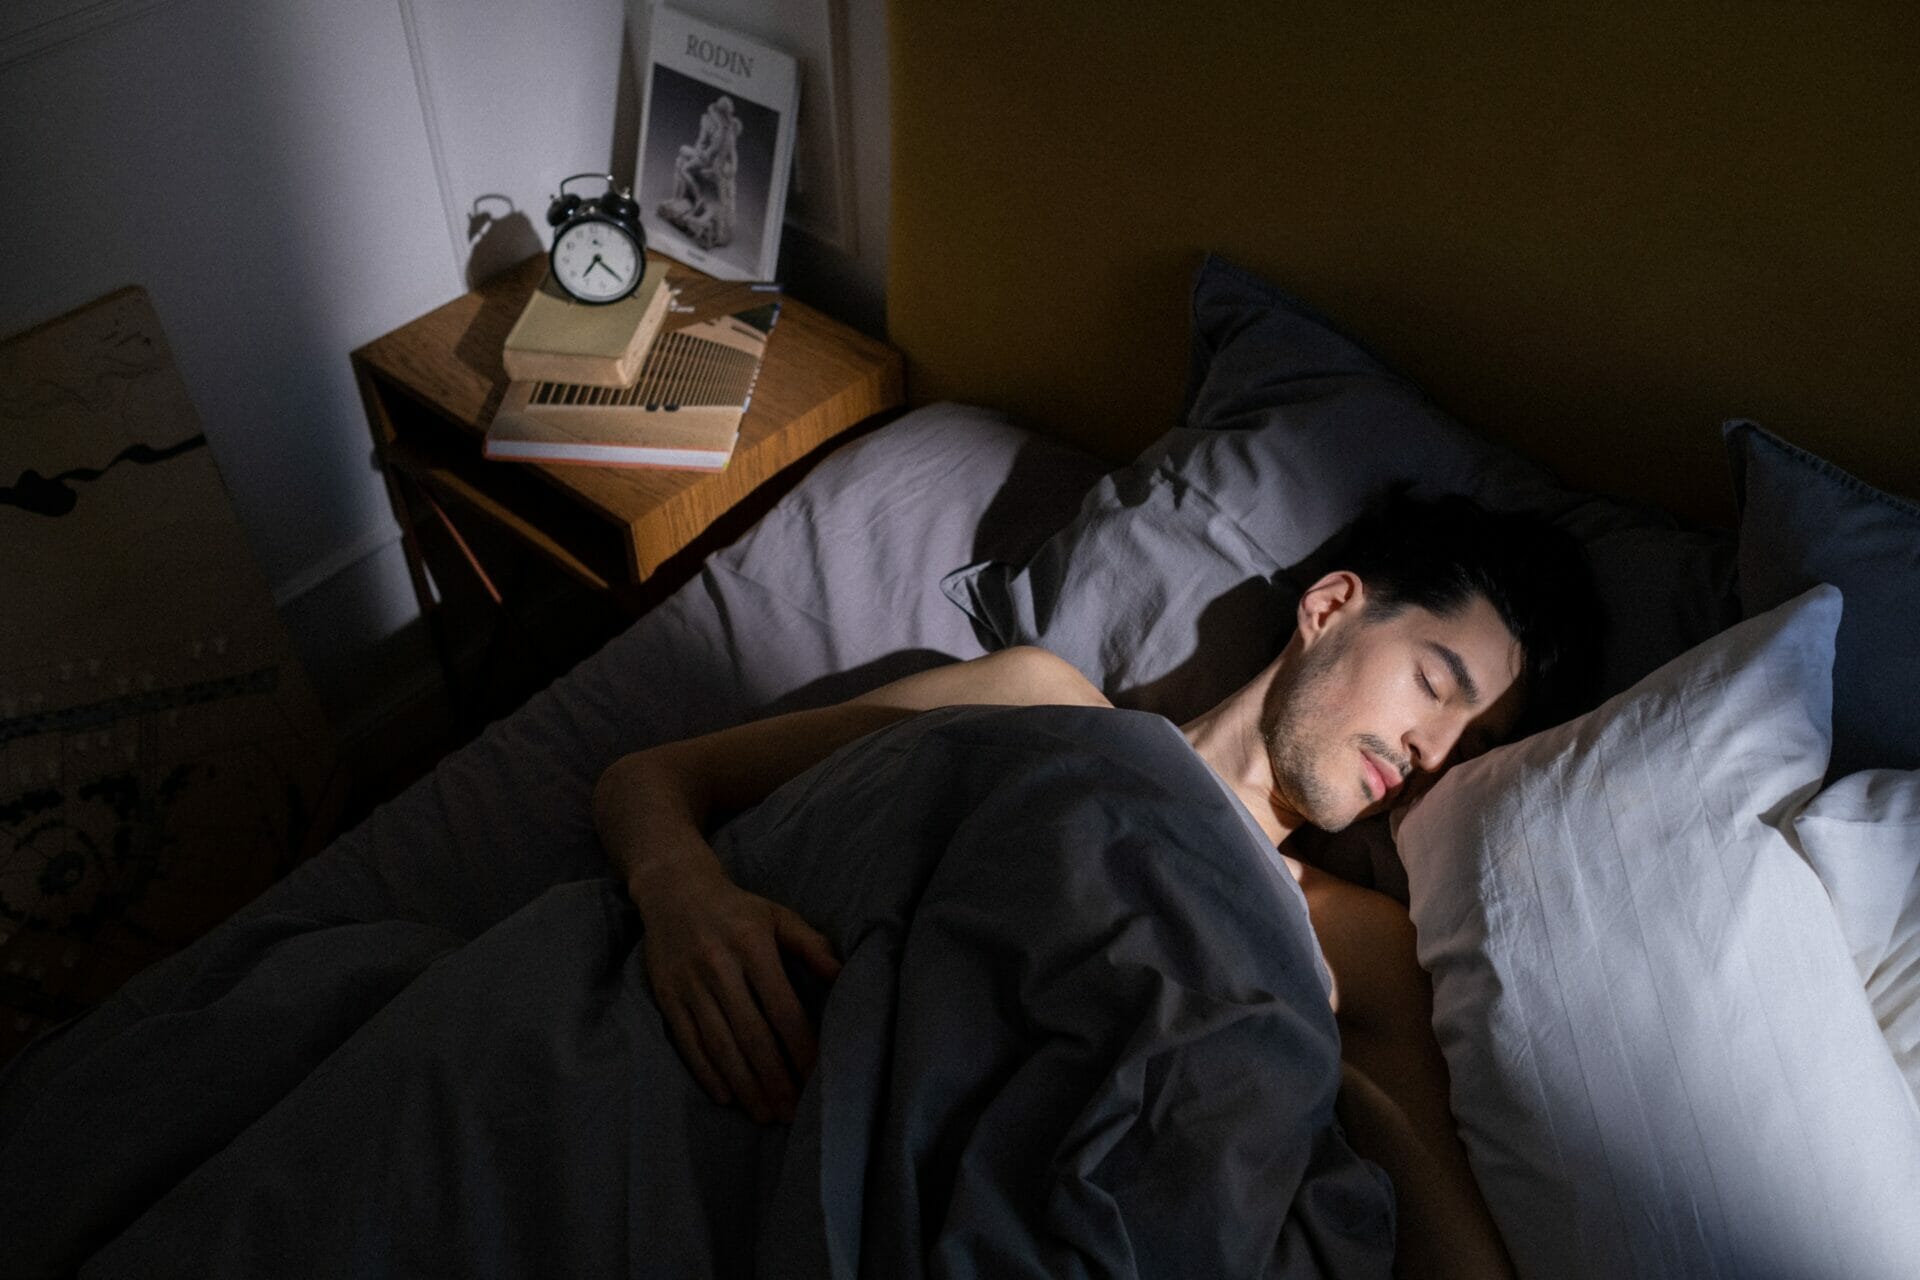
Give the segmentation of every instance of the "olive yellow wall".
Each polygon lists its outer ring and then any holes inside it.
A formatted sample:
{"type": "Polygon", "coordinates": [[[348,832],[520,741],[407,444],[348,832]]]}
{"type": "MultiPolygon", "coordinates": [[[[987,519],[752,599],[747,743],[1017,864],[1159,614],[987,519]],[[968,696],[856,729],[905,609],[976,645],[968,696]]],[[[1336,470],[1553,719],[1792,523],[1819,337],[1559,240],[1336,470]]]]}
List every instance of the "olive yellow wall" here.
{"type": "Polygon", "coordinates": [[[1650,2],[1538,6],[1476,0],[1444,4],[894,0],[889,11],[893,133],[889,332],[909,355],[914,398],[984,402],[1118,459],[1129,456],[1174,421],[1187,364],[1185,290],[1203,251],[1217,250],[1302,296],[1428,388],[1443,406],[1583,485],[1653,499],[1693,517],[1728,520],[1732,503],[1717,424],[1746,415],[1884,486],[1920,495],[1920,20],[1908,4],[1650,2]]]}

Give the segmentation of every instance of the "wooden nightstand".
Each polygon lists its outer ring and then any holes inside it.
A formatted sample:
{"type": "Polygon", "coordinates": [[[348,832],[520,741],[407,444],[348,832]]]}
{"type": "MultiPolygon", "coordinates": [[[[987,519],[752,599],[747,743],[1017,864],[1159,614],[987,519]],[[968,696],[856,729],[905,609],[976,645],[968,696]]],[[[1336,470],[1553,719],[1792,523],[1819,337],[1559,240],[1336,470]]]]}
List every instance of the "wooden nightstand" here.
{"type": "MultiPolygon", "coordinates": [[[[428,577],[428,548],[438,549],[434,569],[439,586],[475,576],[496,604],[503,603],[498,561],[525,551],[630,617],[648,607],[695,573],[706,554],[736,537],[840,438],[903,402],[903,362],[900,353],[789,297],[783,303],[733,458],[720,473],[540,464],[484,460],[481,436],[508,383],[500,356],[505,336],[547,267],[539,254],[474,290],[351,353],[422,614],[433,620],[450,687],[454,682],[453,640],[435,618],[441,601],[428,577]],[[446,547],[457,549],[466,566],[443,563],[446,547]]],[[[545,631],[548,610],[537,627],[517,618],[521,631],[545,631]]],[[[670,263],[670,278],[698,273],[670,263]]]]}
{"type": "MultiPolygon", "coordinates": [[[[423,608],[431,607],[414,530],[421,519],[438,519],[407,492],[409,483],[476,514],[530,547],[583,584],[630,604],[648,603],[658,592],[644,591],[724,517],[754,502],[783,473],[870,418],[903,403],[903,363],[900,353],[789,297],[784,300],[734,455],[722,472],[542,465],[485,460],[480,452],[481,435],[507,385],[500,354],[506,334],[546,269],[545,255],[537,255],[482,286],[351,353],[374,439],[403,531],[423,608]]],[[[672,263],[669,279],[696,273],[672,263]]]]}

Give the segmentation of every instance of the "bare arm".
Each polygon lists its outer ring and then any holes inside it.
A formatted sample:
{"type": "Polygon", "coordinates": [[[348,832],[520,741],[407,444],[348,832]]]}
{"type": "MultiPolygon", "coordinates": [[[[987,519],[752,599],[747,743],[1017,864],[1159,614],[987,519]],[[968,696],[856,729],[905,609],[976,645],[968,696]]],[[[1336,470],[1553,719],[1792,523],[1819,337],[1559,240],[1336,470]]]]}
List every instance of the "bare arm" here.
{"type": "Polygon", "coordinates": [[[1387,1170],[1395,1185],[1400,1209],[1395,1272],[1398,1277],[1498,1277],[1514,1275],[1502,1241],[1473,1178],[1448,1105],[1448,1069],[1431,1029],[1431,988],[1415,957],[1413,927],[1404,909],[1392,899],[1308,867],[1300,875],[1315,931],[1338,986],[1336,1013],[1342,1040],[1343,1075],[1337,1110],[1357,1149],[1387,1170]]]}
{"type": "Polygon", "coordinates": [[[1106,704],[1104,697],[1068,664],[1041,649],[1017,648],[909,676],[844,704],[783,715],[630,754],[605,770],[594,792],[595,829],[647,925],[644,945],[655,998],[685,1061],[708,1093],[722,1103],[738,1101],[758,1120],[790,1116],[798,1083],[811,1069],[815,1052],[813,1030],[782,967],[781,953],[791,954],[824,979],[839,968],[828,941],[790,910],[730,884],[705,835],[719,818],[757,803],[782,784],[846,744],[909,715],[947,705],[1106,704]]]}
{"type": "Polygon", "coordinates": [[[953,705],[1107,705],[1105,698],[1068,663],[1039,648],[1017,647],[976,659],[914,674],[841,704],[782,715],[629,754],[607,769],[595,787],[594,815],[597,832],[644,912],[649,889],[685,871],[717,870],[718,864],[703,834],[719,817],[751,807],[787,781],[848,743],[898,720],[926,710],[953,705]],[[698,841],[659,841],[662,835],[697,836],[698,841]]]}

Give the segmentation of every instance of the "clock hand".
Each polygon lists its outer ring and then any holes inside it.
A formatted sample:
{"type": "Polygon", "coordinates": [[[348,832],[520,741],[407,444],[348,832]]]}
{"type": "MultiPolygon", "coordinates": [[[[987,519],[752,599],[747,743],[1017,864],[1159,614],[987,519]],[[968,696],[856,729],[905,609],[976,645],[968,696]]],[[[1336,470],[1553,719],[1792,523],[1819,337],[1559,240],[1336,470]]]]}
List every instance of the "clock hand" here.
{"type": "Polygon", "coordinates": [[[614,276],[616,282],[620,281],[623,277],[604,262],[600,255],[596,254],[589,265],[588,272],[590,272],[596,265],[614,276]]]}

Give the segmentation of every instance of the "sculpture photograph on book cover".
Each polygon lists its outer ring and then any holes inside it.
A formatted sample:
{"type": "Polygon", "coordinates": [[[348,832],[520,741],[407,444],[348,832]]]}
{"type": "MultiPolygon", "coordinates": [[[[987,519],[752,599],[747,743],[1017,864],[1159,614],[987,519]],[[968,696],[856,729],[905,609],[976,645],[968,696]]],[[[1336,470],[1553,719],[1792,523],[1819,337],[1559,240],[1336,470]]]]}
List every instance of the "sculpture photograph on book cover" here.
{"type": "Polygon", "coordinates": [[[793,145],[797,76],[794,61],[776,50],[662,7],[655,11],[636,174],[636,196],[650,243],[662,252],[717,277],[736,280],[774,277],[793,145]]]}

